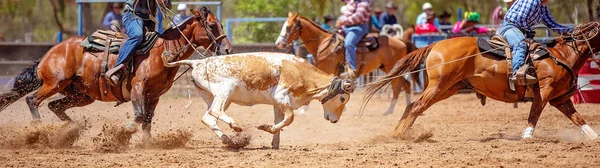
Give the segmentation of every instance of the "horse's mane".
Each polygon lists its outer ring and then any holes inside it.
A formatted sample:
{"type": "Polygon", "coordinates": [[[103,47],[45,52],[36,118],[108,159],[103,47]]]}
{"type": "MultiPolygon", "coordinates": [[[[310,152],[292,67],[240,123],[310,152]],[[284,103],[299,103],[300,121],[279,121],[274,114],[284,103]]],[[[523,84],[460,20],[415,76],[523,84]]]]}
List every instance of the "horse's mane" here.
{"type": "Polygon", "coordinates": [[[321,31],[330,33],[330,32],[324,29],[319,25],[313,21],[309,19],[302,16],[300,16],[301,19],[306,20],[314,26],[321,30],[321,31]]]}

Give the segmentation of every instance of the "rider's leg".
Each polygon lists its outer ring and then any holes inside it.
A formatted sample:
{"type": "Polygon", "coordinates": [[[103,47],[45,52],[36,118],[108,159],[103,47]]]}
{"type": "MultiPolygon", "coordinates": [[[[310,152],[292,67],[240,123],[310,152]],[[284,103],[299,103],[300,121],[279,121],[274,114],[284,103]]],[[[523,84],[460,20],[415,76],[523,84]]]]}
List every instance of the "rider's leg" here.
{"type": "Polygon", "coordinates": [[[354,78],[355,77],[353,73],[357,71],[356,62],[356,55],[357,45],[362,38],[362,37],[368,33],[368,25],[364,24],[362,25],[354,26],[345,28],[346,35],[344,43],[345,51],[345,57],[348,64],[348,65],[353,72],[350,73],[350,77],[354,78]]]}
{"type": "Polygon", "coordinates": [[[500,35],[504,36],[506,38],[512,49],[513,58],[512,60],[513,74],[515,74],[518,69],[525,64],[525,60],[527,48],[527,45],[525,41],[526,38],[524,34],[516,27],[510,24],[503,24],[503,28],[499,31],[500,35]]]}
{"type": "Polygon", "coordinates": [[[114,84],[118,83],[119,79],[118,75],[112,75],[116,72],[121,70],[123,66],[121,65],[142,41],[143,39],[143,20],[131,12],[126,12],[123,17],[123,21],[126,31],[126,32],[129,37],[126,41],[122,46],[116,63],[114,67],[108,71],[107,71],[106,75],[111,81],[114,84]]]}

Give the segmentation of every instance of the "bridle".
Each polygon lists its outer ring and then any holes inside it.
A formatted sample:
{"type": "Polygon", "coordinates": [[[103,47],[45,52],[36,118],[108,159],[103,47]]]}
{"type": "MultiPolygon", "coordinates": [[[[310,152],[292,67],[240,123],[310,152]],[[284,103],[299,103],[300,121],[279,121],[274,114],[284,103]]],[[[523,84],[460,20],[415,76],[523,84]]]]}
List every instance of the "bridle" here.
{"type": "Polygon", "coordinates": [[[215,48],[215,52],[218,56],[219,54],[218,50],[220,49],[220,44],[217,42],[224,38],[228,38],[226,34],[222,34],[216,38],[212,32],[212,28],[208,25],[208,14],[206,14],[204,18],[201,22],[204,28],[205,32],[209,38],[209,39],[211,42],[204,52],[205,55],[213,46],[214,44],[215,48]]]}
{"type": "Polygon", "coordinates": [[[587,24],[581,25],[576,27],[576,29],[570,36],[575,46],[576,47],[570,46],[579,54],[577,55],[581,56],[586,53],[581,52],[577,49],[577,45],[578,45],[577,41],[585,41],[586,45],[588,45],[589,51],[591,55],[591,60],[600,65],[600,59],[596,58],[593,56],[595,52],[594,53],[595,47],[594,49],[589,40],[594,38],[599,34],[600,30],[600,23],[596,22],[592,22],[587,24]],[[590,36],[590,33],[593,33],[593,36],[590,36]]]}
{"type": "Polygon", "coordinates": [[[281,35],[280,33],[279,37],[282,37],[285,42],[287,42],[289,38],[289,36],[295,33],[298,33],[299,38],[302,34],[302,25],[299,19],[296,19],[296,23],[294,27],[288,32],[287,31],[285,35],[281,35]]]}

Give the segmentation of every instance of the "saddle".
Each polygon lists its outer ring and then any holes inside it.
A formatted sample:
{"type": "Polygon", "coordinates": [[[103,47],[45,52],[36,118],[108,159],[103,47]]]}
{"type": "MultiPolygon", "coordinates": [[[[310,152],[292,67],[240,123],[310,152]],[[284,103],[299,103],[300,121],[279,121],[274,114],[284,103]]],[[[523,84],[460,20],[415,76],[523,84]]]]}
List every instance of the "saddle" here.
{"type": "MultiPolygon", "coordinates": [[[[533,90],[538,82],[537,79],[533,82],[529,82],[525,79],[525,75],[529,75],[537,78],[536,70],[533,64],[535,62],[547,58],[553,59],[556,63],[565,67],[569,70],[572,70],[566,64],[552,56],[547,48],[552,47],[556,44],[553,40],[546,43],[541,43],[531,40],[527,41],[528,47],[525,63],[516,73],[517,78],[515,83],[508,80],[508,87],[505,94],[505,102],[522,102],[533,101],[533,90]],[[516,87],[515,84],[520,86],[522,87],[516,87]]],[[[485,57],[499,61],[506,60],[507,62],[508,73],[507,79],[511,77],[513,72],[512,65],[512,55],[510,47],[505,38],[500,36],[495,36],[490,39],[477,38],[477,44],[480,52],[488,54],[481,54],[485,57]]],[[[485,97],[478,96],[483,106],[485,103],[485,97]]]]}
{"type": "MultiPolygon", "coordinates": [[[[368,36],[368,34],[364,36],[363,36],[357,45],[357,52],[364,53],[375,50],[379,48],[379,45],[378,38],[373,36],[368,36]]],[[[344,39],[346,35],[347,34],[343,31],[338,31],[336,36],[337,37],[332,39],[336,40],[336,41],[338,48],[344,46],[339,44],[343,44],[344,39]]]]}
{"type": "MultiPolygon", "coordinates": [[[[101,99],[117,99],[118,103],[117,105],[130,101],[130,96],[128,91],[130,87],[128,82],[130,72],[128,68],[121,76],[121,82],[119,82],[118,87],[110,87],[107,80],[104,77],[109,65],[109,56],[118,54],[121,46],[128,37],[120,32],[112,31],[98,30],[84,39],[80,45],[88,52],[103,52],[102,56],[101,71],[99,79],[99,83],[101,94],[101,99]]],[[[155,43],[159,36],[158,33],[151,31],[146,31],[144,38],[141,44],[137,46],[133,54],[136,55],[143,55],[148,53],[155,43]]],[[[130,67],[132,72],[134,67],[133,64],[133,57],[124,63],[125,65],[132,64],[125,67],[130,67]]]]}
{"type": "MultiPolygon", "coordinates": [[[[357,51],[356,49],[357,55],[356,61],[357,63],[357,72],[355,73],[359,73],[361,65],[365,63],[363,61],[364,59],[363,58],[368,52],[373,51],[378,49],[380,45],[379,46],[378,38],[373,36],[368,36],[368,34],[361,39],[357,45],[357,51]]],[[[338,33],[333,35],[334,36],[328,45],[332,45],[336,46],[332,52],[328,54],[338,53],[341,52],[342,54],[345,50],[344,45],[345,33],[342,31],[338,31],[338,33]]],[[[338,64],[338,72],[342,73],[342,72],[346,71],[346,66],[345,68],[346,63],[347,62],[343,61],[339,63],[338,64]]]]}
{"type": "MultiPolygon", "coordinates": [[[[122,33],[108,30],[97,30],[89,36],[84,39],[80,45],[80,46],[84,47],[88,51],[99,52],[105,51],[108,44],[109,52],[112,54],[118,54],[121,46],[128,38],[127,35],[122,33]],[[107,43],[110,39],[110,44],[107,43]]],[[[142,55],[148,53],[155,43],[159,36],[157,32],[150,31],[146,31],[143,41],[137,46],[133,54],[142,55]]]]}

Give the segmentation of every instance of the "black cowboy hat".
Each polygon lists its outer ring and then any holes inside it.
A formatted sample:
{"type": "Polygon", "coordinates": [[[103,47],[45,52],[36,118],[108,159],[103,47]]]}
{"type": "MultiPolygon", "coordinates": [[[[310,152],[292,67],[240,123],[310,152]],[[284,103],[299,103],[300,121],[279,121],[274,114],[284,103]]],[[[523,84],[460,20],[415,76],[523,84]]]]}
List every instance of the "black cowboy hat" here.
{"type": "Polygon", "coordinates": [[[451,14],[446,11],[445,11],[438,17],[441,18],[448,18],[452,16],[451,14]]]}

